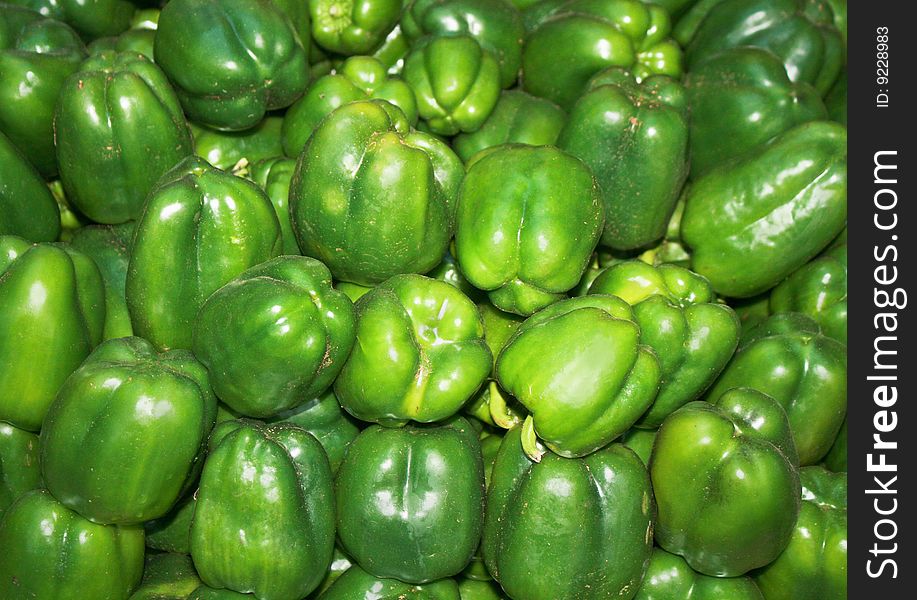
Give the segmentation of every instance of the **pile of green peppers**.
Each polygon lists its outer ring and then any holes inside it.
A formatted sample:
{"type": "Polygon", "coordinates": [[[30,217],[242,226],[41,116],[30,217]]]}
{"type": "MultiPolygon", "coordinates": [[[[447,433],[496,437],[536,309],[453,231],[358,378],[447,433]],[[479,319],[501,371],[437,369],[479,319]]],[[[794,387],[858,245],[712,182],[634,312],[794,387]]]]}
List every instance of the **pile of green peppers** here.
{"type": "Polygon", "coordinates": [[[404,600],[842,600],[847,598],[847,282],[846,1],[829,0],[0,0],[0,598],[7,600],[404,600]]]}

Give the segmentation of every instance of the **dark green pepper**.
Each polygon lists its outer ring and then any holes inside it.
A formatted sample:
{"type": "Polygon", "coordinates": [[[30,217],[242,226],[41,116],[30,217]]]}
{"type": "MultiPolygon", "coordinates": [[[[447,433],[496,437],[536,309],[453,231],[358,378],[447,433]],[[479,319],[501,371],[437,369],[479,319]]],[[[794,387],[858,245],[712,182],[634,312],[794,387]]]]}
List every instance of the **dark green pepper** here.
{"type": "Polygon", "coordinates": [[[324,593],[319,596],[319,600],[460,600],[466,600],[460,596],[458,585],[451,579],[443,579],[420,585],[401,582],[396,579],[384,578],[378,578],[366,572],[358,566],[352,566],[331,585],[324,593]]]}
{"type": "Polygon", "coordinates": [[[36,434],[15,427],[5,422],[0,421],[0,519],[10,505],[20,496],[30,490],[42,487],[42,481],[39,460],[39,439],[36,434]]]}
{"type": "Polygon", "coordinates": [[[283,155],[281,140],[281,132],[284,118],[276,116],[267,116],[252,128],[241,131],[220,131],[191,123],[194,140],[195,153],[217,168],[225,170],[234,169],[243,158],[249,164],[265,159],[283,155]]]}
{"type": "Polygon", "coordinates": [[[846,416],[844,422],[831,448],[824,459],[824,465],[833,472],[847,472],[848,468],[848,446],[847,442],[848,436],[848,430],[847,419],[846,416]]]}
{"type": "Polygon", "coordinates": [[[766,600],[751,577],[719,578],[696,573],[683,558],[655,547],[642,584],[633,600],[766,600]]]}
{"type": "Polygon", "coordinates": [[[260,160],[248,166],[248,177],[259,185],[269,197],[274,207],[280,225],[282,241],[282,255],[296,255],[301,254],[292,228],[289,207],[289,190],[296,163],[294,159],[276,156],[260,160]]]}
{"type": "Polygon", "coordinates": [[[847,105],[848,91],[848,77],[845,69],[840,75],[834,85],[825,97],[824,101],[830,118],[846,126],[847,122],[848,104],[847,105]]]}
{"type": "Polygon", "coordinates": [[[350,444],[360,432],[358,424],[341,408],[333,391],[329,391],[295,408],[278,414],[269,421],[291,423],[303,428],[315,437],[322,445],[328,457],[332,472],[336,472],[350,444]]]}
{"type": "Polygon", "coordinates": [[[308,0],[312,24],[312,36],[317,44],[323,48],[339,54],[350,55],[371,53],[379,47],[397,23],[402,13],[403,0],[308,0]]]}
{"type": "Polygon", "coordinates": [[[140,585],[128,600],[185,600],[201,583],[190,557],[183,554],[169,553],[149,554],[145,561],[142,579],[140,585]]]}
{"type": "Polygon", "coordinates": [[[154,41],[160,10],[153,8],[137,9],[131,20],[130,28],[116,36],[98,38],[89,45],[90,54],[95,54],[108,51],[141,53],[152,61],[154,57],[154,41]]]}
{"type": "Polygon", "coordinates": [[[168,552],[184,554],[190,554],[190,531],[195,504],[194,494],[190,494],[179,500],[167,514],[159,518],[148,521],[144,524],[146,535],[146,544],[148,548],[168,552]]]}
{"type": "Polygon", "coordinates": [[[459,586],[459,592],[461,600],[508,600],[498,583],[492,581],[483,581],[466,578],[460,581],[459,586]]]}
{"type": "Polygon", "coordinates": [[[132,17],[136,9],[135,5],[127,0],[93,0],[89,2],[82,0],[12,0],[12,4],[19,4],[33,9],[49,17],[65,22],[76,30],[86,39],[92,39],[104,36],[116,35],[127,29],[130,25],[132,17]]]}
{"type": "Polygon", "coordinates": [[[57,240],[61,230],[60,214],[55,199],[39,173],[4,133],[0,130],[0,235],[15,235],[34,242],[50,242],[57,240]]]}

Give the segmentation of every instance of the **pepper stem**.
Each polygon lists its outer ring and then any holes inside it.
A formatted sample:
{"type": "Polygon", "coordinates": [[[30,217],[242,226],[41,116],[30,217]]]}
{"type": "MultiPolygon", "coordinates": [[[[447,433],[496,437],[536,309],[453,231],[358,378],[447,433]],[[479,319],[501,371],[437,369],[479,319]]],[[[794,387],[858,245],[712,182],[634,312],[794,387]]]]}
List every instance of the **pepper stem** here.
{"type": "Polygon", "coordinates": [[[534,428],[533,416],[528,415],[522,424],[521,437],[521,441],[523,449],[527,456],[534,462],[539,463],[546,452],[545,448],[538,440],[534,428]]]}

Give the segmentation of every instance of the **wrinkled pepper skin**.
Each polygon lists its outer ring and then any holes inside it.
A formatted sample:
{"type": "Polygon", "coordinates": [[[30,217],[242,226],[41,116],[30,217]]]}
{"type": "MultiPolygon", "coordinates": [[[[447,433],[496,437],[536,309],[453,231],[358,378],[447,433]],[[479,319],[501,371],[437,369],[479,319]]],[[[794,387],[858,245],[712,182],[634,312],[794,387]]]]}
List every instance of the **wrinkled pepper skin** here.
{"type": "Polygon", "coordinates": [[[500,71],[500,84],[502,88],[509,88],[517,81],[521,65],[522,49],[525,32],[520,12],[508,2],[494,2],[490,0],[414,0],[408,4],[400,25],[408,41],[412,43],[426,35],[468,35],[474,37],[480,46],[495,57],[500,71]]]}
{"type": "Polygon", "coordinates": [[[12,3],[26,6],[47,16],[65,22],[79,33],[83,38],[89,40],[99,37],[116,35],[128,29],[136,9],[135,5],[127,0],[12,0],[12,3]]]}
{"type": "Polygon", "coordinates": [[[280,227],[271,201],[255,183],[216,169],[199,157],[191,156],[180,162],[162,178],[149,197],[137,225],[126,281],[126,297],[135,333],[161,348],[191,348],[193,323],[199,308],[212,293],[248,268],[277,256],[281,248],[280,227]]]}
{"type": "Polygon", "coordinates": [[[842,38],[833,21],[833,14],[826,0],[725,0],[713,7],[699,25],[685,52],[685,58],[690,71],[723,49],[750,46],[769,49],[782,59],[790,81],[810,83],[822,96],[828,91],[843,67],[845,54],[842,38]]]}
{"type": "Polygon", "coordinates": [[[242,593],[253,592],[257,598],[267,600],[299,600],[318,586],[331,562],[334,545],[334,501],[331,469],[320,443],[306,431],[292,424],[265,425],[255,421],[239,420],[221,423],[214,431],[199,486],[191,530],[191,555],[202,581],[211,587],[228,589],[242,593]]]}
{"type": "Polygon", "coordinates": [[[530,95],[520,90],[509,90],[502,93],[493,111],[479,129],[471,133],[460,133],[453,140],[453,148],[460,158],[467,164],[476,153],[485,149],[504,144],[526,144],[534,146],[554,145],[566,120],[566,115],[563,110],[550,101],[530,95]]]}
{"type": "Polygon", "coordinates": [[[201,583],[194,568],[191,558],[183,554],[172,553],[148,554],[145,560],[143,575],[140,585],[128,600],[186,600],[189,596],[201,583]]]}
{"type": "Polygon", "coordinates": [[[30,490],[42,487],[42,481],[39,460],[39,439],[36,434],[15,427],[5,422],[0,421],[0,519],[13,502],[20,496],[30,490]]]}
{"type": "Polygon", "coordinates": [[[0,236],[0,336],[0,419],[29,431],[38,431],[50,405],[62,384],[102,339],[105,316],[105,294],[103,281],[98,269],[89,257],[71,248],[54,244],[33,244],[14,236],[0,236]]]}
{"type": "Polygon", "coordinates": [[[449,136],[462,132],[473,132],[480,128],[493,110],[500,96],[500,76],[499,67],[494,57],[470,35],[430,37],[423,38],[414,44],[405,61],[403,76],[414,91],[419,115],[432,133],[449,136]]]}
{"type": "Polygon", "coordinates": [[[467,565],[479,543],[483,521],[484,499],[484,471],[480,445],[476,431],[461,417],[440,426],[412,425],[397,429],[374,425],[364,430],[352,443],[338,471],[335,483],[338,536],[344,550],[362,568],[377,577],[395,578],[408,583],[427,583],[457,574],[467,565]]]}
{"type": "Polygon", "coordinates": [[[99,225],[89,225],[76,230],[71,237],[70,243],[72,247],[90,257],[99,269],[104,283],[105,293],[105,323],[103,333],[103,340],[132,336],[133,332],[125,296],[125,284],[135,223],[129,222],[113,226],[99,225]]]}
{"type": "Polygon", "coordinates": [[[832,473],[821,467],[805,467],[799,471],[802,484],[802,506],[793,536],[786,550],[773,562],[755,574],[755,579],[767,600],[843,600],[847,598],[847,473],[832,473]]]}
{"type": "Polygon", "coordinates": [[[690,111],[690,149],[692,178],[696,179],[704,173],[728,160],[754,152],[758,146],[795,126],[810,121],[827,119],[827,112],[818,92],[805,82],[794,83],[788,78],[781,60],[767,49],[744,47],[722,51],[712,56],[686,75],[685,83],[690,111]]]}
{"type": "Polygon", "coordinates": [[[401,110],[384,100],[356,101],[340,107],[320,123],[301,153],[290,187],[290,206],[293,228],[303,254],[317,258],[329,267],[336,279],[371,286],[399,273],[424,273],[436,266],[444,254],[452,235],[456,202],[464,171],[463,165],[446,144],[429,134],[411,130],[401,110]]]}
{"type": "Polygon", "coordinates": [[[847,339],[847,244],[845,243],[825,252],[817,258],[807,263],[781,283],[770,293],[769,308],[771,313],[801,312],[810,316],[817,322],[826,336],[836,339],[846,345],[847,339]]]}
{"type": "Polygon", "coordinates": [[[291,423],[304,429],[314,436],[322,445],[328,458],[332,472],[336,472],[350,444],[360,432],[357,422],[353,419],[341,408],[335,395],[331,390],[293,409],[279,413],[268,422],[282,422],[291,423]]]}
{"type": "Polygon", "coordinates": [[[154,43],[155,61],[169,77],[189,119],[217,129],[240,130],[249,128],[260,122],[267,111],[288,107],[302,94],[308,83],[308,54],[287,15],[268,0],[172,0],[162,10],[154,43]],[[226,68],[232,62],[234,69],[226,68]]]}
{"type": "Polygon", "coordinates": [[[614,250],[630,250],[645,246],[663,237],[688,171],[688,129],[684,87],[668,76],[650,76],[638,85],[628,72],[617,67],[596,74],[589,84],[589,89],[573,106],[566,124],[558,139],[558,146],[580,159],[591,168],[601,189],[606,215],[602,244],[614,250]]]}
{"type": "Polygon", "coordinates": [[[0,548],[16,550],[0,554],[0,597],[11,599],[29,598],[55,600],[82,600],[88,598],[103,600],[125,600],[140,582],[144,564],[144,536],[142,527],[121,527],[92,523],[60,503],[46,490],[40,489],[28,492],[17,500],[0,521],[0,548]]]}
{"type": "Polygon", "coordinates": [[[123,223],[138,217],[148,194],[161,176],[192,152],[192,141],[180,104],[166,77],[154,63],[141,54],[105,52],[89,58],[63,85],[55,112],[54,129],[60,178],[69,202],[93,221],[109,224],[123,223]]]}
{"type": "Polygon", "coordinates": [[[87,54],[87,49],[75,31],[62,22],[43,17],[36,12],[12,5],[2,5],[0,9],[0,129],[46,179],[57,175],[57,166],[52,125],[56,101],[62,84],[79,66],[87,54]]]}
{"type": "Polygon", "coordinates": [[[216,420],[216,400],[210,389],[205,369],[188,351],[180,350],[160,354],[145,340],[136,337],[111,340],[100,345],[66,381],[49,410],[40,435],[42,473],[48,489],[64,504],[94,522],[109,524],[137,524],[166,514],[196,477],[209,433],[216,420]]]}
{"type": "Polygon", "coordinates": [[[634,320],[634,312],[625,301],[613,296],[595,294],[558,302],[528,318],[509,339],[497,358],[495,373],[500,386],[519,400],[533,414],[535,431],[548,448],[564,457],[582,457],[603,447],[629,429],[650,406],[658,389],[661,371],[658,359],[653,351],[640,343],[640,328],[634,320]]]}
{"type": "Polygon", "coordinates": [[[384,65],[378,59],[367,56],[353,56],[346,60],[331,73],[323,76],[310,85],[306,93],[289,108],[283,120],[282,141],[284,152],[290,157],[298,157],[310,136],[321,120],[341,105],[358,100],[377,99],[385,100],[401,109],[410,124],[415,126],[418,118],[416,102],[412,88],[401,79],[390,77],[384,65]]]}
{"type": "Polygon", "coordinates": [[[355,565],[350,568],[342,575],[323,593],[317,598],[320,600],[466,600],[460,594],[458,585],[451,579],[444,579],[420,585],[405,583],[395,579],[377,578],[355,565]]]}
{"type": "Polygon", "coordinates": [[[634,600],[766,600],[751,577],[720,578],[708,576],[695,572],[683,558],[655,547],[646,574],[634,600]]]}
{"type": "Polygon", "coordinates": [[[531,94],[546,98],[569,110],[585,89],[590,78],[607,67],[621,67],[632,71],[639,81],[653,74],[668,75],[677,79],[682,73],[682,53],[678,45],[670,39],[671,23],[669,16],[662,7],[633,0],[546,0],[533,5],[523,13],[527,34],[523,55],[523,88],[531,94]]]}
{"type": "Polygon", "coordinates": [[[491,371],[492,355],[484,340],[483,324],[476,306],[460,291],[447,283],[417,275],[400,275],[387,280],[364,295],[356,302],[356,340],[354,348],[335,383],[335,392],[345,410],[359,419],[389,426],[400,426],[412,420],[427,423],[443,420],[455,414],[477,390],[491,371]]]}
{"type": "Polygon", "coordinates": [[[650,408],[637,423],[638,427],[657,429],[667,416],[688,402],[698,399],[717,377],[733,355],[739,340],[740,324],[733,310],[724,304],[717,303],[715,294],[706,280],[689,270],[673,265],[652,266],[641,261],[625,261],[610,267],[597,277],[588,293],[614,295],[633,305],[635,322],[640,326],[642,343],[652,348],[659,360],[661,371],[659,392],[650,408]]]}
{"type": "Polygon", "coordinates": [[[354,55],[371,53],[379,47],[398,22],[402,12],[403,0],[308,0],[312,26],[312,37],[319,46],[336,54],[354,55]]]}
{"type": "Polygon", "coordinates": [[[281,256],[250,268],[212,294],[204,303],[195,318],[192,349],[195,355],[208,369],[213,390],[220,399],[241,415],[253,417],[270,417],[282,411],[294,408],[328,389],[344,365],[354,343],[354,308],[347,296],[331,287],[331,273],[320,261],[303,256],[281,256]]]}
{"type": "Polygon", "coordinates": [[[232,170],[243,158],[250,164],[261,160],[283,155],[281,136],[283,117],[267,116],[252,128],[241,131],[222,131],[191,124],[196,154],[217,168],[224,170],[232,170]]]}
{"type": "Polygon", "coordinates": [[[845,226],[847,214],[847,135],[844,126],[826,121],[814,121],[793,128],[770,141],[753,154],[715,168],[697,180],[688,188],[681,228],[682,238],[692,251],[692,269],[708,279],[716,292],[726,296],[747,298],[768,290],[820,252],[845,226]]]}
{"type": "Polygon", "coordinates": [[[60,213],[56,201],[39,173],[4,133],[0,130],[0,235],[15,235],[33,242],[51,242],[57,239],[61,232],[60,213]]]}
{"type": "Polygon", "coordinates": [[[658,510],[655,539],[663,549],[683,557],[695,571],[715,577],[737,577],[773,561],[789,543],[800,507],[800,488],[797,455],[786,414],[777,401],[763,393],[747,388],[737,388],[723,394],[712,404],[701,401],[689,403],[668,417],[658,431],[651,456],[649,469],[658,510]]]}
{"type": "Polygon", "coordinates": [[[487,511],[482,549],[488,569],[510,597],[531,600],[598,600],[608,598],[632,599],[651,555],[655,507],[648,474],[640,459],[630,450],[618,444],[610,445],[584,458],[566,459],[549,452],[536,464],[523,453],[520,435],[521,429],[517,427],[506,433],[495,462],[487,502],[487,511]]]}
{"type": "Polygon", "coordinates": [[[824,463],[825,467],[834,472],[847,472],[848,468],[847,464],[848,462],[848,430],[847,419],[846,416],[844,422],[831,448],[824,459],[824,463]]]}
{"type": "Polygon", "coordinates": [[[491,302],[501,310],[527,316],[556,301],[578,283],[597,244],[604,224],[605,213],[597,184],[588,167],[576,158],[556,148],[512,145],[493,148],[479,154],[469,168],[462,186],[456,218],[456,257],[464,275],[475,287],[487,291],[491,302]]]}
{"type": "Polygon", "coordinates": [[[773,316],[743,338],[734,357],[705,397],[712,401],[732,387],[749,387],[763,392],[775,398],[785,409],[789,419],[802,466],[815,464],[827,454],[845,418],[847,407],[847,353],[844,345],[819,333],[815,323],[796,313],[773,316]],[[799,317],[810,324],[804,329],[793,323],[788,323],[785,330],[767,330],[770,325],[784,317],[799,317]]]}
{"type": "Polygon", "coordinates": [[[259,185],[269,197],[274,207],[281,231],[282,243],[282,255],[301,255],[292,227],[289,208],[289,190],[296,163],[294,159],[277,156],[257,161],[249,167],[248,177],[259,185]]]}

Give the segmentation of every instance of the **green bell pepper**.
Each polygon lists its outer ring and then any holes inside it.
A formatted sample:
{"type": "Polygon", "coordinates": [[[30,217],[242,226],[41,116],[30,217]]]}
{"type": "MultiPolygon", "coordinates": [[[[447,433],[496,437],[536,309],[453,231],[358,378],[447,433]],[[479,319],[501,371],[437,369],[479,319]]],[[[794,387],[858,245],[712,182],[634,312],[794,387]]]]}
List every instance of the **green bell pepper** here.
{"type": "Polygon", "coordinates": [[[844,600],[848,597],[847,584],[848,545],[847,540],[847,473],[832,473],[821,467],[805,467],[799,471],[802,484],[802,508],[791,540],[785,551],[774,561],[755,574],[755,578],[765,597],[769,600],[844,600]]]}
{"type": "Polygon", "coordinates": [[[179,102],[162,70],[141,54],[104,52],[89,58],[63,84],[55,112],[54,129],[60,178],[69,202],[89,218],[100,223],[116,224],[137,218],[149,193],[159,178],[181,160],[192,153],[192,140],[179,102]]]}
{"type": "Polygon", "coordinates": [[[827,113],[819,93],[807,83],[790,81],[780,59],[770,51],[761,48],[743,47],[717,53],[687,73],[685,83],[691,115],[690,124],[691,177],[696,180],[704,173],[730,159],[754,153],[761,144],[795,126],[810,121],[827,119],[827,113]]]}
{"type": "Polygon", "coordinates": [[[0,519],[12,503],[27,491],[42,487],[42,480],[39,459],[39,439],[36,434],[18,428],[5,422],[0,421],[0,519]]]}
{"type": "Polygon", "coordinates": [[[374,600],[466,600],[460,595],[458,585],[451,579],[443,579],[421,585],[401,582],[396,579],[384,578],[378,578],[366,572],[358,566],[352,566],[333,583],[324,593],[319,596],[317,600],[353,600],[357,599],[374,600]]]}
{"type": "Polygon", "coordinates": [[[270,199],[255,183],[218,170],[199,157],[191,156],[181,161],[163,177],[148,198],[137,226],[126,281],[126,297],[135,333],[161,348],[191,348],[193,324],[199,308],[212,293],[248,268],[277,256],[281,248],[280,226],[270,199]]]}
{"type": "Polygon", "coordinates": [[[399,75],[403,69],[404,58],[410,50],[409,44],[402,31],[400,23],[393,28],[379,47],[371,55],[380,61],[385,67],[388,74],[393,75],[399,75]]]}
{"type": "Polygon", "coordinates": [[[401,109],[410,124],[415,126],[418,117],[417,106],[413,91],[409,85],[400,79],[389,76],[384,65],[378,59],[367,56],[351,56],[330,73],[316,80],[301,98],[288,109],[283,120],[282,137],[283,150],[289,156],[298,157],[310,136],[321,120],[341,105],[358,100],[377,99],[385,100],[401,109]]]}
{"type": "Polygon", "coordinates": [[[349,55],[367,54],[377,49],[396,25],[402,13],[403,0],[307,0],[312,22],[312,37],[319,46],[334,53],[349,55]]]}
{"type": "Polygon", "coordinates": [[[558,302],[528,318],[509,339],[497,358],[496,377],[502,388],[513,395],[532,413],[535,432],[552,451],[565,457],[582,457],[603,447],[629,429],[651,405],[656,395],[661,375],[660,364],[654,352],[640,342],[641,331],[635,320],[633,309],[619,297],[595,294],[558,302]]]}
{"type": "Polygon", "coordinates": [[[644,464],[648,465],[658,429],[642,429],[635,427],[630,429],[621,436],[620,443],[634,451],[644,464]]]}
{"type": "Polygon", "coordinates": [[[847,443],[848,435],[848,430],[847,419],[846,416],[844,422],[831,448],[824,459],[824,465],[833,472],[847,472],[848,468],[848,447],[847,443]]]}
{"type": "Polygon", "coordinates": [[[682,74],[682,51],[670,37],[671,23],[668,13],[662,7],[633,0],[546,0],[534,4],[523,12],[527,33],[523,55],[523,88],[531,94],[546,98],[569,110],[585,89],[590,78],[607,67],[621,67],[632,71],[639,81],[653,74],[667,75],[677,78],[682,74]]]}
{"type": "Polygon", "coordinates": [[[349,557],[341,551],[337,545],[334,549],[332,562],[328,569],[322,582],[307,598],[311,600],[318,598],[336,581],[346,572],[355,567],[349,557]]]}
{"type": "Polygon", "coordinates": [[[267,111],[288,107],[302,94],[308,84],[308,54],[287,15],[269,0],[171,0],[162,10],[154,43],[155,60],[172,82],[186,113],[190,119],[218,129],[237,130],[247,129],[259,123],[267,111]]]}
{"type": "Polygon", "coordinates": [[[848,104],[847,105],[848,91],[848,77],[845,69],[840,75],[834,85],[825,97],[824,101],[830,118],[846,126],[847,122],[848,104]]]}
{"type": "Polygon", "coordinates": [[[800,484],[797,470],[798,460],[787,415],[778,402],[762,392],[738,387],[723,394],[712,404],[701,401],[689,403],[668,417],[658,431],[650,460],[649,469],[658,509],[655,540],[663,549],[682,556],[695,571],[715,577],[736,577],[768,564],[778,556],[789,543],[800,507],[800,484]]]}
{"type": "Polygon", "coordinates": [[[57,171],[52,122],[57,98],[64,81],[76,70],[87,54],[86,48],[75,31],[64,23],[44,17],[38,13],[24,8],[3,4],[0,8],[0,129],[45,178],[54,177],[57,171]]]}
{"type": "Polygon", "coordinates": [[[128,600],[186,600],[189,596],[201,583],[190,557],[184,554],[168,553],[147,555],[144,566],[143,575],[140,585],[128,600]]]}
{"type": "Polygon", "coordinates": [[[428,134],[411,130],[402,111],[386,101],[370,100],[349,103],[338,108],[317,127],[300,156],[290,187],[290,208],[293,228],[304,254],[318,258],[330,268],[336,279],[367,285],[376,284],[398,273],[430,271],[441,260],[452,236],[456,200],[464,171],[463,165],[445,143],[428,134]]]}
{"type": "Polygon", "coordinates": [[[458,289],[470,299],[476,303],[480,302],[486,298],[486,294],[471,284],[461,271],[457,262],[451,252],[447,252],[439,264],[426,274],[427,277],[447,283],[458,289]]]}
{"type": "Polygon", "coordinates": [[[331,469],[320,443],[300,427],[286,423],[265,425],[256,421],[239,420],[220,423],[214,431],[200,481],[191,529],[191,554],[202,581],[210,587],[225,588],[242,593],[253,592],[258,598],[270,600],[300,600],[320,584],[331,562],[334,545],[334,501],[331,469]]]}
{"type": "Polygon", "coordinates": [[[97,38],[88,47],[91,54],[95,54],[106,51],[141,53],[152,61],[154,56],[153,48],[160,10],[155,8],[145,8],[136,10],[131,19],[130,28],[116,36],[97,38]]]}
{"type": "Polygon", "coordinates": [[[724,0],[691,0],[691,5],[676,21],[672,32],[672,36],[678,43],[683,48],[689,44],[696,34],[697,30],[710,11],[724,0]]]}
{"type": "Polygon", "coordinates": [[[44,15],[64,22],[80,33],[83,38],[89,40],[99,37],[116,35],[124,31],[130,26],[132,18],[136,10],[136,6],[127,0],[9,0],[13,3],[30,8],[44,15]]]}
{"type": "Polygon", "coordinates": [[[145,340],[135,337],[112,340],[100,344],[62,386],[43,423],[40,438],[42,471],[47,488],[64,504],[94,522],[110,524],[134,524],[165,515],[197,477],[207,438],[216,420],[216,399],[211,392],[205,368],[185,349],[160,354],[145,340]]]}
{"type": "Polygon", "coordinates": [[[202,584],[191,593],[186,600],[258,600],[254,594],[249,594],[236,592],[229,589],[221,588],[215,588],[202,584]]]}
{"type": "Polygon", "coordinates": [[[230,170],[237,166],[243,158],[249,165],[261,160],[284,155],[281,140],[281,132],[284,119],[278,116],[267,116],[252,128],[241,131],[221,131],[191,123],[194,141],[195,153],[215,167],[224,170],[230,170]]]}
{"type": "Polygon", "coordinates": [[[807,263],[772,290],[769,302],[770,313],[800,312],[811,316],[820,326],[824,334],[845,344],[847,343],[847,242],[827,251],[817,258],[807,263]]]}
{"type": "Polygon", "coordinates": [[[520,90],[509,90],[502,93],[491,114],[476,131],[469,133],[460,133],[453,139],[452,146],[460,158],[466,163],[479,151],[504,144],[525,144],[536,146],[555,144],[566,119],[564,111],[550,101],[530,95],[520,90]]]}
{"type": "Polygon", "coordinates": [[[712,577],[695,572],[682,557],[667,552],[655,547],[642,584],[633,600],[766,600],[751,577],[738,577],[728,578],[712,577]]]}
{"type": "Polygon", "coordinates": [[[97,524],[87,520],[57,501],[47,490],[37,489],[24,494],[13,504],[0,521],[0,548],[7,550],[0,555],[0,597],[11,599],[28,598],[56,600],[124,600],[140,584],[144,563],[144,535],[141,526],[123,527],[97,524]]]}
{"type": "MultiPolygon", "coordinates": [[[[363,431],[351,444],[337,474],[335,485],[338,536],[343,548],[361,568],[377,577],[396,578],[407,583],[427,583],[457,574],[467,565],[479,543],[483,520],[485,479],[480,444],[476,433],[466,420],[456,418],[441,426],[411,425],[397,429],[374,425],[363,431]]],[[[335,585],[344,587],[344,575],[335,585]]]]}
{"type": "Polygon", "coordinates": [[[483,581],[466,578],[459,581],[459,592],[461,600],[508,600],[499,584],[493,581],[483,581]]]}
{"type": "Polygon", "coordinates": [[[567,122],[558,139],[558,146],[582,160],[591,168],[601,189],[607,217],[601,243],[615,250],[630,250],[645,246],[663,237],[688,172],[688,130],[685,93],[681,85],[668,76],[650,76],[638,85],[631,74],[620,68],[612,68],[597,74],[588,84],[586,93],[573,105],[567,122]]]}
{"type": "Polygon", "coordinates": [[[482,549],[488,569],[510,597],[528,600],[599,600],[612,597],[631,598],[642,577],[651,553],[655,505],[647,471],[637,456],[630,450],[618,444],[610,445],[584,458],[566,459],[549,452],[535,464],[523,450],[522,429],[518,427],[506,433],[495,462],[489,491],[482,549]]]}
{"type": "Polygon", "coordinates": [[[743,336],[735,356],[707,394],[707,399],[714,400],[732,387],[747,387],[757,389],[775,398],[786,410],[799,454],[800,464],[804,466],[816,463],[827,454],[844,420],[847,408],[847,353],[844,345],[819,333],[817,324],[797,312],[771,317],[743,336]]]}
{"type": "Polygon", "coordinates": [[[15,235],[34,242],[50,242],[57,240],[61,230],[60,214],[55,199],[39,173],[4,133],[0,130],[0,235],[15,235]]]}
{"type": "Polygon", "coordinates": [[[659,361],[661,372],[659,391],[652,405],[636,424],[640,427],[654,429],[659,427],[664,418],[685,404],[698,398],[710,386],[732,357],[738,343],[740,326],[738,319],[728,306],[718,303],[709,283],[702,277],[682,267],[664,264],[657,267],[638,261],[625,261],[609,267],[597,277],[590,288],[589,293],[614,295],[628,302],[634,308],[634,319],[640,327],[640,341],[653,349],[659,361]]]}
{"type": "Polygon", "coordinates": [[[383,282],[358,300],[355,306],[356,320],[356,342],[334,385],[335,392],[345,410],[359,419],[399,427],[411,420],[426,423],[440,421],[457,413],[486,379],[492,368],[492,355],[484,340],[484,329],[476,306],[460,291],[447,283],[417,275],[400,275],[383,282]]]}
{"type": "Polygon", "coordinates": [[[261,187],[269,197],[273,205],[280,225],[282,241],[282,255],[301,255],[292,227],[289,208],[289,190],[296,163],[294,159],[276,156],[260,160],[248,166],[247,176],[261,187]]]}
{"type": "Polygon", "coordinates": [[[520,71],[525,30],[518,9],[507,2],[495,2],[491,0],[413,0],[408,3],[400,24],[407,40],[412,43],[426,35],[468,35],[474,37],[478,43],[496,59],[500,72],[500,84],[502,88],[509,88],[517,81],[520,71]]]}
{"type": "Polygon", "coordinates": [[[456,257],[464,275],[476,287],[487,291],[491,301],[498,309],[527,316],[556,301],[578,283],[599,240],[605,216],[598,186],[588,167],[576,158],[556,148],[510,145],[492,148],[478,154],[469,168],[462,186],[456,217],[456,257]]]}
{"type": "Polygon", "coordinates": [[[467,35],[450,36],[427,36],[417,41],[405,59],[403,76],[415,93],[419,115],[432,133],[449,136],[462,132],[473,132],[480,128],[493,110],[500,96],[500,75],[499,66],[494,57],[472,37],[467,35]]]}
{"type": "Polygon", "coordinates": [[[268,422],[282,422],[291,423],[304,429],[314,436],[322,445],[326,453],[333,473],[336,472],[350,444],[359,433],[360,429],[356,421],[341,408],[335,395],[329,390],[323,394],[295,408],[279,413],[268,422]]]}
{"type": "Polygon", "coordinates": [[[847,135],[844,126],[826,121],[814,121],[793,128],[759,147],[755,153],[717,167],[698,179],[688,188],[681,230],[682,238],[692,251],[692,269],[709,279],[716,293],[734,297],[750,297],[770,289],[821,251],[845,226],[847,214],[847,135]]]}
{"type": "Polygon", "coordinates": [[[689,72],[723,49],[750,46],[769,49],[782,60],[791,81],[811,83],[821,96],[828,91],[843,67],[845,56],[843,40],[833,21],[833,13],[826,0],[724,0],[711,8],[686,47],[685,57],[689,72]]]}
{"type": "Polygon", "coordinates": [[[105,321],[105,294],[103,281],[98,269],[89,257],[69,247],[53,244],[32,245],[24,239],[13,236],[0,236],[0,365],[0,419],[25,430],[38,431],[51,403],[64,381],[81,363],[101,340],[105,321]]]}
{"type": "Polygon", "coordinates": [[[194,321],[192,349],[195,355],[208,369],[213,390],[220,399],[242,416],[269,417],[298,406],[328,389],[342,369],[354,343],[354,310],[351,301],[342,292],[332,289],[330,272],[320,261],[303,256],[280,256],[250,268],[210,295],[201,307],[194,321]]]}
{"type": "Polygon", "coordinates": [[[145,522],[144,527],[146,534],[146,547],[161,551],[185,554],[190,554],[190,531],[195,505],[194,494],[189,494],[177,502],[167,514],[159,518],[145,522]]]}

